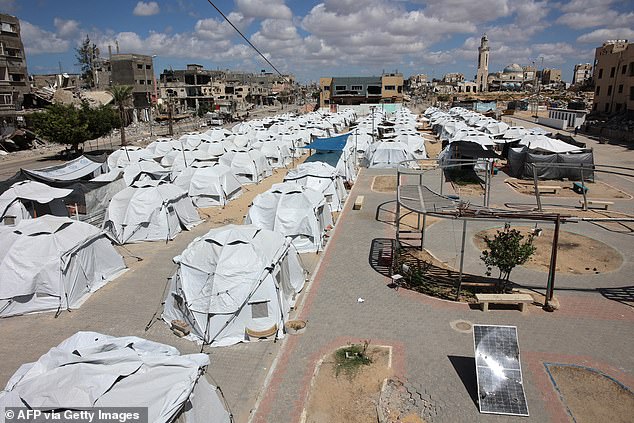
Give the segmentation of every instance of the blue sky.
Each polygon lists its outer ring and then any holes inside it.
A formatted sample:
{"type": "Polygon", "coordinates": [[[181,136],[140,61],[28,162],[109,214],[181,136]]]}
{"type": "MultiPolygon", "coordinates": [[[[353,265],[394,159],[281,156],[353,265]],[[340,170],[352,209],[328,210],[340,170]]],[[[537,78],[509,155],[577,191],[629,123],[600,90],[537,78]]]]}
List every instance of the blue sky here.
{"type": "MultiPolygon", "coordinates": [[[[319,76],[371,75],[397,70],[407,76],[421,72],[438,78],[448,72],[463,72],[468,80],[476,73],[477,49],[481,35],[486,32],[491,43],[489,72],[502,70],[509,63],[529,64],[534,61],[545,67],[562,69],[564,80],[571,81],[573,64],[593,61],[594,49],[607,39],[634,39],[634,3],[630,0],[584,0],[558,1],[540,0],[335,0],[315,1],[293,0],[214,0],[214,2],[281,71],[294,73],[300,81],[318,80],[319,76]]],[[[261,69],[271,70],[222,18],[206,0],[165,0],[149,1],[105,0],[0,0],[0,11],[20,17],[29,73],[57,73],[60,63],[64,72],[78,72],[73,51],[87,34],[100,48],[103,56],[117,41],[121,51],[157,55],[154,69],[183,68],[186,63],[197,63],[211,69],[236,69],[257,72],[261,69]]]]}

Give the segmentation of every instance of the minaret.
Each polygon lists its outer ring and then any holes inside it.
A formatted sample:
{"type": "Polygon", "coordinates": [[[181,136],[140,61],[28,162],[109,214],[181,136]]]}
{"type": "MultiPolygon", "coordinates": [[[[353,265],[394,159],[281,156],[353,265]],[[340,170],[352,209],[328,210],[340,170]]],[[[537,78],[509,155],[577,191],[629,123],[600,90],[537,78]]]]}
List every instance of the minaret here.
{"type": "Polygon", "coordinates": [[[479,53],[478,61],[477,76],[477,84],[479,92],[484,92],[488,91],[488,66],[489,52],[488,39],[485,33],[481,39],[481,44],[478,49],[479,53]]]}

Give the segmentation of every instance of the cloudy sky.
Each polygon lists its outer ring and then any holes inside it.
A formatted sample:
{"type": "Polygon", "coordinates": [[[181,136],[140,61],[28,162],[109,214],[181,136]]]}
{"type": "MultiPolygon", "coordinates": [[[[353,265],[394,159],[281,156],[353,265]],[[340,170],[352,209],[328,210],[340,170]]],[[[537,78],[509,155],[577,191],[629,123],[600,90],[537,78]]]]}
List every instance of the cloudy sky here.
{"type": "MultiPolygon", "coordinates": [[[[529,0],[300,0],[212,0],[271,61],[280,71],[294,73],[300,81],[318,80],[319,76],[371,75],[397,70],[407,76],[420,73],[441,77],[445,72],[462,72],[470,80],[476,73],[477,49],[481,35],[486,32],[491,43],[490,71],[498,71],[510,63],[529,64],[534,61],[543,67],[562,68],[564,80],[571,81],[573,64],[593,61],[594,49],[607,39],[624,38],[634,40],[634,2],[630,0],[575,0],[569,1],[529,0]]],[[[188,63],[198,63],[212,69],[236,69],[258,72],[262,69],[272,71],[223,19],[206,0],[158,0],[154,1],[114,0],[99,1],[73,0],[0,0],[0,11],[20,17],[30,73],[58,72],[60,62],[64,72],[78,72],[73,51],[87,34],[100,48],[103,55],[107,55],[107,46],[118,42],[121,51],[156,55],[156,69],[181,68],[188,63]]]]}

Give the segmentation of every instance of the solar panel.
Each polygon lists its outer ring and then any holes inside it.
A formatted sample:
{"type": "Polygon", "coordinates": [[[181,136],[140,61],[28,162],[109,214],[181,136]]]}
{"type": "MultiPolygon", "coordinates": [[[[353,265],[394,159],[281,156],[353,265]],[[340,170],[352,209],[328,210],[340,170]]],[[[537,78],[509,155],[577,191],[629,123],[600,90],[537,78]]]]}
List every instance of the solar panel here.
{"type": "Polygon", "coordinates": [[[481,325],[474,325],[473,329],[479,405],[480,413],[503,414],[522,416],[529,416],[523,385],[520,361],[520,353],[517,338],[517,328],[513,326],[481,325]]]}

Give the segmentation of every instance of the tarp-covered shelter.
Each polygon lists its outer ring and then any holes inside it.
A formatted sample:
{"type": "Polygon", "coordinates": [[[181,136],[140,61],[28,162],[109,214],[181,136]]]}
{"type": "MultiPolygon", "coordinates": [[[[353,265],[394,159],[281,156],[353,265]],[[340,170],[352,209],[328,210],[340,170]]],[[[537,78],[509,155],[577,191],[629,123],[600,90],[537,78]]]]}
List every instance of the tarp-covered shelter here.
{"type": "Polygon", "coordinates": [[[127,187],[115,195],[111,200],[106,212],[103,227],[121,244],[144,241],[172,240],[183,228],[189,230],[202,221],[186,191],[176,185],[165,183],[141,187],[127,187]]]}
{"type": "Polygon", "coordinates": [[[213,229],[203,236],[194,239],[182,253],[173,259],[178,266],[171,280],[164,304],[163,318],[168,324],[176,320],[185,321],[191,329],[190,338],[215,346],[225,346],[269,336],[283,337],[284,327],[288,314],[305,282],[305,276],[295,249],[291,247],[291,240],[278,233],[248,225],[229,225],[213,229]]]}
{"type": "Polygon", "coordinates": [[[345,188],[342,177],[334,167],[324,162],[306,162],[300,164],[294,169],[289,170],[284,179],[285,183],[289,181],[314,189],[322,193],[328,203],[332,212],[341,211],[347,194],[345,188]]]}
{"type": "Polygon", "coordinates": [[[9,224],[13,224],[17,223],[23,219],[29,219],[47,214],[59,216],[68,216],[68,211],[62,199],[73,192],[69,189],[54,188],[42,183],[29,180],[14,183],[7,191],[0,194],[0,223],[9,224]]]}
{"type": "Polygon", "coordinates": [[[390,168],[397,167],[400,162],[415,159],[408,145],[402,142],[387,142],[381,141],[372,144],[366,153],[366,160],[369,168],[390,168]]]}
{"type": "Polygon", "coordinates": [[[173,183],[188,192],[188,193],[196,207],[225,206],[227,202],[240,196],[242,192],[242,186],[229,167],[221,164],[216,164],[215,166],[199,168],[191,167],[182,171],[173,183]]]}
{"type": "Polygon", "coordinates": [[[90,224],[63,217],[46,215],[35,219],[23,220],[15,226],[0,226],[0,317],[4,317],[35,312],[78,308],[89,295],[120,274],[126,268],[123,259],[114,248],[109,238],[101,231],[90,224]]]}
{"type": "Polygon", "coordinates": [[[271,189],[255,197],[245,219],[245,223],[277,232],[292,239],[293,245],[299,252],[316,252],[322,250],[323,237],[328,226],[333,224],[331,213],[322,192],[291,182],[287,182],[279,184],[274,184],[271,189]]]}
{"type": "Polygon", "coordinates": [[[174,347],[132,336],[115,337],[93,332],[78,332],[57,346],[52,348],[35,362],[22,365],[10,379],[5,389],[0,392],[0,407],[25,407],[29,409],[37,408],[43,412],[52,411],[61,414],[66,410],[90,409],[112,407],[141,407],[146,410],[148,423],[170,423],[174,422],[195,423],[228,423],[232,420],[219,390],[208,382],[205,376],[206,370],[210,363],[207,354],[193,354],[183,355],[174,347]]]}
{"type": "Polygon", "coordinates": [[[107,171],[106,156],[83,155],[79,157],[62,164],[48,167],[36,170],[22,170],[41,182],[51,182],[68,181],[89,180],[107,171]]]}
{"type": "Polygon", "coordinates": [[[594,180],[594,174],[593,170],[594,162],[593,153],[590,149],[571,153],[542,153],[530,150],[526,147],[522,146],[518,148],[510,148],[508,151],[508,158],[509,172],[510,176],[520,178],[534,178],[534,169],[537,173],[538,179],[561,179],[566,178],[570,180],[581,180],[582,172],[584,180],[594,180]],[[554,164],[563,164],[563,166],[544,166],[549,163],[554,164]]]}

